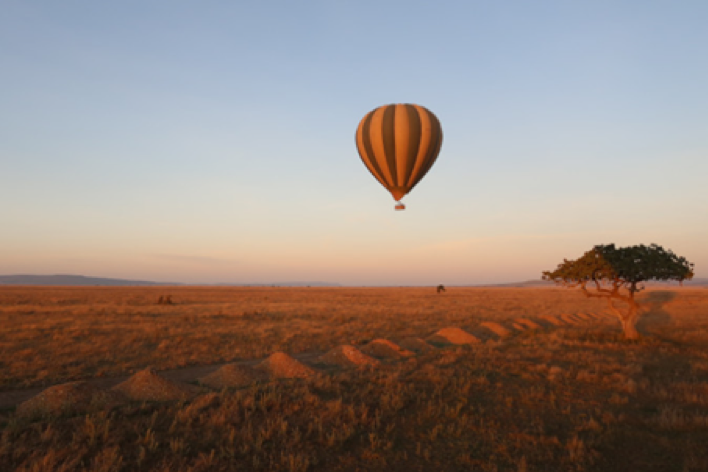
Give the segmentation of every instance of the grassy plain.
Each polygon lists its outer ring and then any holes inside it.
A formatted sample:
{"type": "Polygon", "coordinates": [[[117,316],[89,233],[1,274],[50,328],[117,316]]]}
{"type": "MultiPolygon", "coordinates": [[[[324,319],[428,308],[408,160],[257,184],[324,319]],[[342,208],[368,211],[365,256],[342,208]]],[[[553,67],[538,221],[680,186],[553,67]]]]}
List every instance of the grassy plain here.
{"type": "Polygon", "coordinates": [[[606,311],[603,302],[561,289],[450,288],[439,296],[432,288],[210,288],[206,287],[90,288],[0,287],[0,391],[50,385],[66,381],[127,374],[152,365],[156,370],[263,358],[276,351],[291,353],[324,352],[344,343],[361,347],[378,337],[397,342],[407,337],[427,338],[441,328],[456,327],[473,333],[486,321],[500,322],[514,334],[475,345],[445,346],[414,357],[351,369],[329,370],[310,379],[279,380],[203,394],[191,400],[175,402],[134,402],[81,415],[24,419],[7,410],[0,417],[0,470],[45,471],[221,470],[304,471],[404,470],[559,471],[708,471],[708,331],[708,289],[650,289],[639,296],[648,310],[639,326],[646,336],[633,344],[621,341],[618,322],[568,318],[557,327],[542,317],[606,311]],[[537,321],[543,329],[513,331],[512,320],[521,318],[537,321]],[[156,306],[159,295],[171,295],[175,306],[156,306]]]}

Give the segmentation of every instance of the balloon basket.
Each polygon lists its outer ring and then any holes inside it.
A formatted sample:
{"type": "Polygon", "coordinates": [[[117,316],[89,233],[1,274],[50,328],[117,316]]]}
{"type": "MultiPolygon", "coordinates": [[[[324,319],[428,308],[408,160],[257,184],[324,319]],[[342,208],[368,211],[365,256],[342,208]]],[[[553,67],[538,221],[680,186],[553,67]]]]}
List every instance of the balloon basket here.
{"type": "Polygon", "coordinates": [[[395,206],[395,210],[398,211],[405,210],[405,208],[406,208],[404,204],[400,202],[396,202],[398,203],[395,206]]]}

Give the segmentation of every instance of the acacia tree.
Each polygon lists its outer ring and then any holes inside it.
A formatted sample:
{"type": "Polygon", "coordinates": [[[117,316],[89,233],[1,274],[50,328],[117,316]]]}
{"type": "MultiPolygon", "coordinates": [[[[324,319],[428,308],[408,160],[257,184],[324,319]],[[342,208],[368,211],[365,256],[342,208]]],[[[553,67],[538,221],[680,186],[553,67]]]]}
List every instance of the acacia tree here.
{"type": "Polygon", "coordinates": [[[606,298],[611,312],[619,318],[624,332],[625,339],[635,339],[639,337],[636,327],[640,314],[641,305],[635,300],[635,294],[646,288],[644,282],[651,280],[667,281],[672,280],[682,282],[693,277],[693,264],[656,244],[618,248],[613,244],[596,246],[577,260],[566,260],[553,271],[543,271],[543,279],[570,288],[578,286],[587,297],[606,298]],[[623,311],[617,307],[614,302],[622,302],[627,305],[623,311]]]}

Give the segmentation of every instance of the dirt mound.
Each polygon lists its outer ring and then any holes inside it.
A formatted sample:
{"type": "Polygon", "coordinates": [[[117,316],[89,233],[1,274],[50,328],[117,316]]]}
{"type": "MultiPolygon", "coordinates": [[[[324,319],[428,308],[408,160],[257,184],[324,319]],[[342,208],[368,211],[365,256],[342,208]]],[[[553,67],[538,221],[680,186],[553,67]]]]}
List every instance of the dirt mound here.
{"type": "Polygon", "coordinates": [[[397,343],[401,348],[406,349],[410,351],[421,353],[427,353],[436,349],[424,340],[420,338],[408,337],[397,343]]]}
{"type": "Polygon", "coordinates": [[[52,386],[46,389],[34,397],[18,405],[16,412],[17,416],[28,418],[47,416],[56,416],[83,413],[95,410],[113,407],[126,400],[117,392],[103,390],[85,382],[81,381],[52,386]]]}
{"type": "Polygon", "coordinates": [[[147,368],[135,374],[127,380],[113,387],[113,390],[121,393],[131,400],[142,401],[171,401],[191,398],[199,393],[199,389],[192,385],[173,382],[161,376],[152,368],[147,368]]]}
{"type": "Polygon", "coordinates": [[[527,330],[528,329],[537,330],[543,328],[539,324],[534,322],[534,321],[524,318],[518,318],[513,321],[518,324],[522,326],[525,326],[527,330]]]}
{"type": "Polygon", "coordinates": [[[572,325],[576,325],[580,324],[580,320],[569,314],[561,314],[559,317],[562,321],[568,324],[572,325]]]}
{"type": "Polygon", "coordinates": [[[471,334],[456,327],[448,327],[440,330],[430,337],[429,341],[438,343],[462,345],[465,344],[476,344],[481,342],[480,339],[471,334]]]}
{"type": "Polygon", "coordinates": [[[511,333],[509,330],[500,324],[495,322],[483,322],[478,326],[485,328],[493,333],[497,336],[502,338],[510,335],[511,333]]]}
{"type": "Polygon", "coordinates": [[[592,321],[594,321],[594,318],[586,314],[582,313],[575,313],[573,316],[578,319],[585,322],[592,321]]]}
{"type": "Polygon", "coordinates": [[[540,315],[539,318],[540,319],[554,326],[564,326],[565,324],[564,322],[560,320],[557,316],[549,315],[540,315]]]}
{"type": "Polygon", "coordinates": [[[293,358],[283,352],[276,352],[256,366],[255,369],[264,372],[272,378],[307,378],[315,375],[316,371],[293,358]]]}
{"type": "Polygon", "coordinates": [[[333,365],[345,367],[350,367],[368,365],[374,365],[379,364],[379,361],[363,353],[356,348],[350,345],[340,345],[318,358],[318,362],[328,365],[333,365]]]}
{"type": "Polygon", "coordinates": [[[386,339],[376,339],[361,348],[361,352],[373,357],[395,359],[414,356],[414,353],[409,350],[403,349],[398,345],[386,339]]]}
{"type": "Polygon", "coordinates": [[[264,372],[245,365],[233,364],[229,364],[220,368],[214,372],[199,379],[200,383],[218,390],[228,387],[243,387],[260,381],[264,381],[268,379],[268,375],[264,372]]]}

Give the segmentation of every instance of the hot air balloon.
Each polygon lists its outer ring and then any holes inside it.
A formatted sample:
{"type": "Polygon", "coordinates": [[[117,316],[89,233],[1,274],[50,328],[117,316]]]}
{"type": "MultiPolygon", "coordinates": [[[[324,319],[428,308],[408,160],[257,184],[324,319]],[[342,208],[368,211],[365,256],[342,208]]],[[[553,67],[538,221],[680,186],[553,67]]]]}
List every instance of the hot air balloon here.
{"type": "Polygon", "coordinates": [[[359,123],[356,134],[356,144],[361,159],[372,174],[392,195],[396,203],[395,210],[402,210],[406,207],[400,201],[402,197],[409,193],[426,174],[435,162],[442,144],[442,129],[439,121],[434,114],[422,106],[411,104],[392,104],[378,107],[367,114],[359,123]]]}

